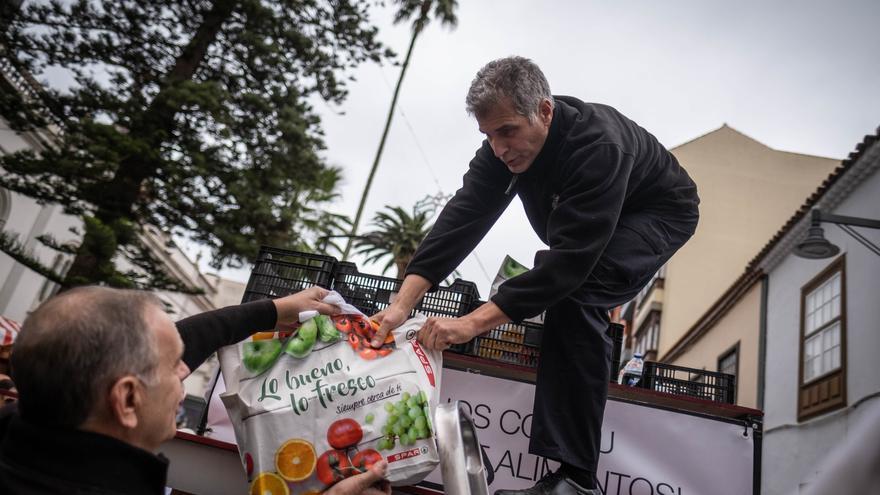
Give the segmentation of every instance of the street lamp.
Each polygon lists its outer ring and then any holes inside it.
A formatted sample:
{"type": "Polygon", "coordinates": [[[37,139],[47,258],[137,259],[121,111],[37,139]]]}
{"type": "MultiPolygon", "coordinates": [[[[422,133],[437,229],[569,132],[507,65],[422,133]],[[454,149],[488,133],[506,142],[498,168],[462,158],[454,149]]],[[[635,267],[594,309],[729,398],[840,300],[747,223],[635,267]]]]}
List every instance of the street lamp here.
{"type": "Polygon", "coordinates": [[[860,233],[850,226],[857,226],[876,229],[880,229],[880,221],[876,220],[831,214],[813,208],[811,219],[811,224],[806,238],[795,247],[794,254],[801,257],[811,259],[822,259],[835,256],[840,252],[840,248],[829,241],[825,238],[823,229],[820,225],[821,222],[835,223],[846,233],[862,244],[876,255],[880,256],[880,248],[860,233]]]}

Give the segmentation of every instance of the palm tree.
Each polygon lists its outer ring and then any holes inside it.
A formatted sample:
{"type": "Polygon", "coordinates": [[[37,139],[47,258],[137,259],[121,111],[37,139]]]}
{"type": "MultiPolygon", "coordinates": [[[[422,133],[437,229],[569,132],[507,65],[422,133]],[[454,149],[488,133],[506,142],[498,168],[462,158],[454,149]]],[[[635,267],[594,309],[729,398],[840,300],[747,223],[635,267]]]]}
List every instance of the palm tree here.
{"type": "Polygon", "coordinates": [[[455,13],[457,5],[457,0],[397,0],[400,7],[393,21],[396,24],[409,19],[417,15],[413,23],[411,39],[394,92],[391,104],[381,139],[354,219],[351,226],[350,236],[342,256],[343,260],[347,259],[353,241],[356,237],[358,227],[365,205],[384,147],[393,117],[401,86],[410,61],[415,43],[419,35],[429,22],[429,14],[433,7],[434,16],[444,26],[454,28],[458,22],[455,13]]]}
{"type": "Polygon", "coordinates": [[[354,244],[358,254],[366,256],[366,262],[373,263],[379,262],[385,258],[389,258],[381,273],[385,274],[393,265],[397,267],[397,278],[402,280],[406,268],[420,243],[429,232],[433,224],[429,223],[433,214],[433,209],[425,207],[417,203],[410,213],[400,207],[386,206],[384,210],[377,212],[373,219],[372,224],[376,229],[356,238],[354,244]]]}

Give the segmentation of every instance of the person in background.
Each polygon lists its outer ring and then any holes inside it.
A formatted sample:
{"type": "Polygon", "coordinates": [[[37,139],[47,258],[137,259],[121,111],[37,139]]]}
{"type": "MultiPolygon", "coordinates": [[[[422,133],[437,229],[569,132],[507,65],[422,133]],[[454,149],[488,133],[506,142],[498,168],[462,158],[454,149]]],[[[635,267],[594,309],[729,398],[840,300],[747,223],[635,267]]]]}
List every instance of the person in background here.
{"type": "Polygon", "coordinates": [[[10,346],[14,343],[15,339],[21,328],[17,322],[0,314],[0,347],[10,346]]]}
{"type": "Polygon", "coordinates": [[[10,375],[10,368],[9,364],[15,340],[20,330],[20,325],[15,321],[0,315],[0,404],[15,402],[17,391],[10,375]]]}
{"type": "MultiPolygon", "coordinates": [[[[328,291],[317,287],[275,300],[262,300],[212,311],[173,323],[156,297],[148,292],[100,287],[81,287],[64,292],[46,301],[25,320],[12,357],[12,375],[19,390],[19,402],[0,408],[0,494],[45,494],[54,493],[101,494],[115,493],[160,495],[165,493],[168,459],[156,454],[161,444],[176,434],[176,413],[185,393],[182,380],[218,348],[238,342],[256,332],[295,322],[300,311],[313,310],[333,315],[338,309],[321,301],[328,291]]],[[[383,461],[366,472],[337,484],[327,492],[334,495],[391,493],[381,481],[388,466],[383,461]]]]}
{"type": "Polygon", "coordinates": [[[20,330],[20,325],[15,321],[4,316],[0,315],[0,375],[10,375],[9,367],[9,363],[13,348],[14,343],[20,330]]]}
{"type": "Polygon", "coordinates": [[[608,389],[611,343],[606,333],[609,323],[608,310],[632,299],[658,269],[693,235],[699,218],[697,187],[672,154],[642,127],[609,106],[584,102],[571,96],[552,96],[547,79],[535,63],[519,56],[492,61],[479,70],[466,96],[467,111],[476,118],[479,129],[486,137],[464,176],[462,186],[441,212],[433,227],[415,253],[395,302],[375,317],[383,323],[373,343],[378,346],[388,331],[402,324],[418,301],[456,268],[477,245],[517,195],[536,234],[549,247],[535,254],[534,268],[503,282],[489,302],[461,318],[429,318],[419,334],[419,340],[431,349],[447,349],[510,321],[518,322],[546,311],[536,381],[530,453],[559,461],[562,466],[527,490],[496,490],[496,495],[565,494],[599,494],[596,477],[602,422],[608,389]]]}

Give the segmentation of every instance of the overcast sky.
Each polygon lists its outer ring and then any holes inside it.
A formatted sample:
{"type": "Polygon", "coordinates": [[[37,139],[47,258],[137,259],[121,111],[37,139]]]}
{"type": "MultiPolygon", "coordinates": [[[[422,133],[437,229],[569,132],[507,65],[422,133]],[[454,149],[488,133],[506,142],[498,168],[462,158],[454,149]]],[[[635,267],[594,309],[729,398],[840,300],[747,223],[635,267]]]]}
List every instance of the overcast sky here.
{"type": "MultiPolygon", "coordinates": [[[[843,159],[863,137],[880,125],[880,65],[876,48],[880,47],[880,1],[752,1],[728,2],[697,0],[593,1],[459,0],[459,25],[453,31],[431,24],[418,40],[364,217],[367,221],[386,204],[408,208],[427,194],[454,192],[482,139],[473,120],[464,112],[464,97],[475,72],[489,60],[514,54],[529,57],[542,67],[554,93],[612,105],[652,133],[669,149],[726,124],[775,149],[843,159]]],[[[348,99],[339,107],[316,102],[326,134],[328,162],[345,168],[343,199],[334,210],[353,216],[382,132],[399,67],[370,64],[357,69],[348,99]]],[[[476,282],[484,298],[505,253],[531,267],[535,251],[544,247],[528,224],[519,201],[515,200],[496,226],[460,268],[464,278],[476,282]]],[[[409,25],[390,25],[392,9],[376,9],[376,19],[383,40],[403,57],[409,40],[409,25]]],[[[379,274],[380,266],[362,266],[363,271],[379,274]]]]}

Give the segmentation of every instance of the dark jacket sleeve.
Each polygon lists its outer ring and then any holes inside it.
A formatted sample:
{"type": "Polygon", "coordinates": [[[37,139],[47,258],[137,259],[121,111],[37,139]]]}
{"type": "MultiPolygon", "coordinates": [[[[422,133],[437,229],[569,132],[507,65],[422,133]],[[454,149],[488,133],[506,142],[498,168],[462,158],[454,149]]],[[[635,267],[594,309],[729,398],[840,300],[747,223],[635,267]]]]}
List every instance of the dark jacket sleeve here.
{"type": "Polygon", "coordinates": [[[484,143],[470,164],[468,172],[464,175],[463,185],[442,210],[432,229],[420,245],[406,270],[406,274],[418,274],[429,280],[435,290],[437,285],[451,273],[478,244],[508,206],[512,198],[512,194],[505,194],[512,175],[500,161],[495,158],[487,142],[484,143]]]}
{"type": "Polygon", "coordinates": [[[534,268],[503,283],[492,300],[513,322],[537,315],[572,292],[584,283],[604,250],[612,235],[621,211],[634,161],[632,155],[623,152],[617,144],[598,144],[578,150],[563,162],[562,173],[563,181],[559,195],[559,202],[548,218],[548,249],[536,252],[534,268]]]}
{"type": "Polygon", "coordinates": [[[272,330],[277,324],[277,312],[274,304],[269,298],[210,311],[180,320],[175,324],[184,344],[183,362],[193,371],[212,354],[222,347],[236,343],[248,337],[255,332],[272,330]]]}

